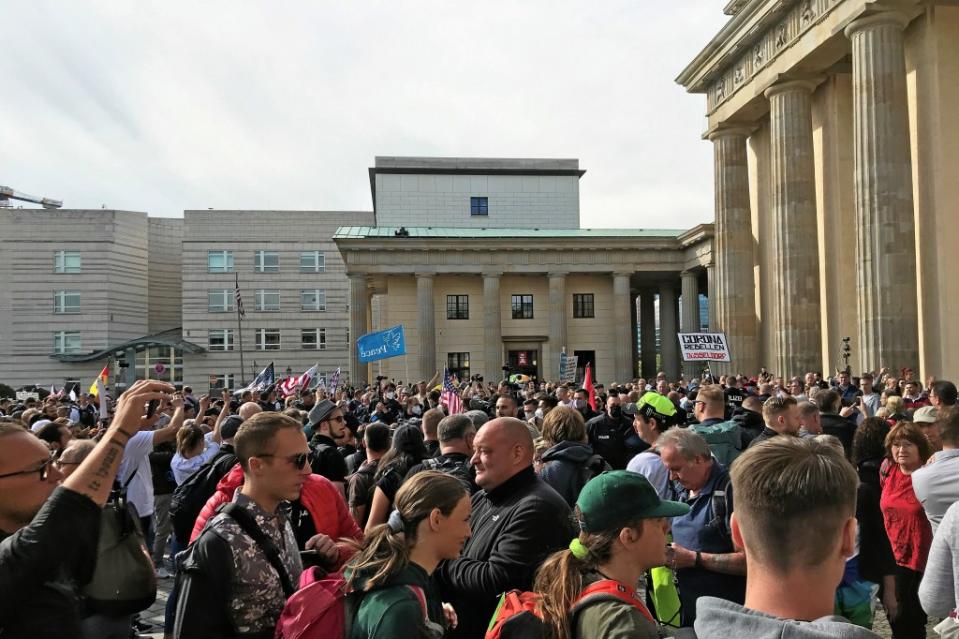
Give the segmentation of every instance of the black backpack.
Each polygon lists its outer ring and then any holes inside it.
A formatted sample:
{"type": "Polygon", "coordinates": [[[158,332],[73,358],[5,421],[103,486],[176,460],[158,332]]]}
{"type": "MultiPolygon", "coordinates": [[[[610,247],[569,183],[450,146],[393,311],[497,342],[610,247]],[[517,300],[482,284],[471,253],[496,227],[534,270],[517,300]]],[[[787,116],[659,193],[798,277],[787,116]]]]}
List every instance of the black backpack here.
{"type": "Polygon", "coordinates": [[[184,544],[189,543],[195,523],[208,499],[215,493],[219,482],[235,464],[237,460],[234,451],[221,449],[215,457],[196,471],[174,490],[170,505],[170,517],[173,530],[179,543],[184,544]]]}

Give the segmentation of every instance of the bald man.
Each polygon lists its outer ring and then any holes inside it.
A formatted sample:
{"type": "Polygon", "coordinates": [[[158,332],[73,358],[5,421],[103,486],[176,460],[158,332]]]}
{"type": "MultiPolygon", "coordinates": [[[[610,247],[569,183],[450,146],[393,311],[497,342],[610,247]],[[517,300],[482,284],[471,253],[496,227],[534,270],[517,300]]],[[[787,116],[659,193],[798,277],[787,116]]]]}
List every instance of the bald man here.
{"type": "Polygon", "coordinates": [[[534,446],[527,424],[513,417],[501,417],[485,423],[473,440],[474,452],[471,462],[476,471],[476,483],[482,489],[473,496],[471,519],[472,534],[459,559],[444,562],[436,572],[444,600],[453,604],[458,616],[458,624],[451,634],[456,638],[481,639],[501,593],[514,589],[531,590],[534,573],[550,553],[567,546],[576,534],[570,509],[563,498],[536,475],[532,466],[534,446]]]}
{"type": "Polygon", "coordinates": [[[238,410],[238,415],[245,421],[249,419],[256,414],[262,412],[262,408],[257,402],[248,401],[241,405],[238,410]]]}

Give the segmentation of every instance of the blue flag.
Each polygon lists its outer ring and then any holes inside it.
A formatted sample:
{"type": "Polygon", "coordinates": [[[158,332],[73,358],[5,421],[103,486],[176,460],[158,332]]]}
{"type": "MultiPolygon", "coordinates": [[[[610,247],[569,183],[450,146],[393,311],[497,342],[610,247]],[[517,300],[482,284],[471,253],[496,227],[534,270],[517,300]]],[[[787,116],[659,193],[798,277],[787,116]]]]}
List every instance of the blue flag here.
{"type": "Polygon", "coordinates": [[[357,345],[359,360],[362,364],[406,354],[404,328],[400,325],[381,331],[364,335],[357,340],[357,345]]]}

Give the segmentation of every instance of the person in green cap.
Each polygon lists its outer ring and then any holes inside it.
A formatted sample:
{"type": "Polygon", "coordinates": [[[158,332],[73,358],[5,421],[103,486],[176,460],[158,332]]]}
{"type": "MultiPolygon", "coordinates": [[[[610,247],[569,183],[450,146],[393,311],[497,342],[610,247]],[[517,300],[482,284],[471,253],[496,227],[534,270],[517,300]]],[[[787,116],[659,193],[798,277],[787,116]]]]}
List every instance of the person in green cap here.
{"type": "Polygon", "coordinates": [[[638,436],[651,447],[634,456],[627,465],[626,469],[644,476],[649,480],[661,498],[665,499],[670,494],[669,479],[669,472],[662,462],[655,446],[658,437],[675,424],[677,411],[672,401],[656,392],[646,392],[636,403],[629,403],[623,407],[623,413],[633,419],[633,427],[638,436]]]}
{"type": "Polygon", "coordinates": [[[575,515],[581,531],[568,547],[551,555],[537,573],[533,590],[541,597],[536,610],[550,628],[555,639],[629,638],[634,639],[658,639],[660,635],[658,625],[644,604],[645,594],[637,589],[644,571],[665,564],[666,536],[669,518],[689,513],[689,507],[682,503],[662,500],[644,476],[623,470],[602,473],[585,485],[576,503],[575,515]]]}

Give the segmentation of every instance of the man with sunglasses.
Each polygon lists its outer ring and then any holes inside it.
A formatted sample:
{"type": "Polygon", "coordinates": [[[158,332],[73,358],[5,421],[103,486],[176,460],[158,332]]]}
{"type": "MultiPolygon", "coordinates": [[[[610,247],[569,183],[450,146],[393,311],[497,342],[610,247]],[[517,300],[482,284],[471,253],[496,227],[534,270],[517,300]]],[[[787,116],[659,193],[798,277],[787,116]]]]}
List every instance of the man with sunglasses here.
{"type": "Polygon", "coordinates": [[[109,497],[125,445],[132,435],[137,432],[149,400],[170,400],[174,387],[162,382],[140,381],[133,385],[120,399],[113,421],[96,447],[66,479],[54,464],[48,448],[36,437],[15,424],[0,423],[0,603],[0,637],[81,637],[78,601],[75,584],[88,582],[96,563],[101,509],[109,497]]]}
{"type": "Polygon", "coordinates": [[[310,441],[310,448],[313,452],[312,473],[324,476],[340,488],[341,493],[345,495],[345,483],[347,472],[345,459],[338,449],[337,441],[344,437],[346,429],[346,420],[342,409],[329,399],[321,399],[318,394],[316,404],[308,414],[309,424],[307,430],[312,433],[310,441]]]}

